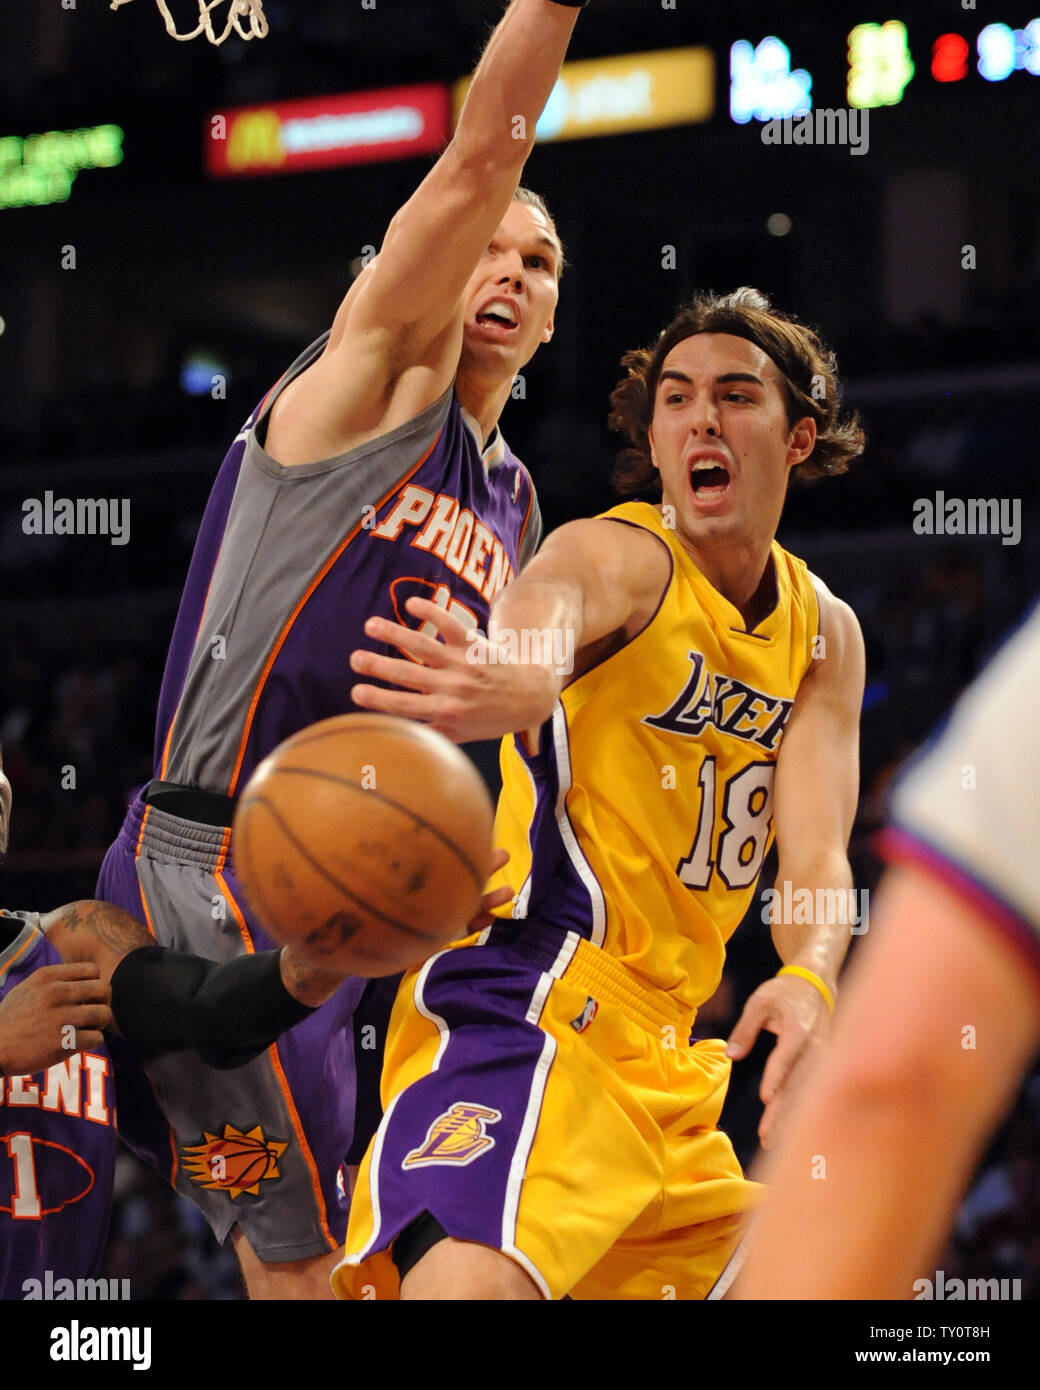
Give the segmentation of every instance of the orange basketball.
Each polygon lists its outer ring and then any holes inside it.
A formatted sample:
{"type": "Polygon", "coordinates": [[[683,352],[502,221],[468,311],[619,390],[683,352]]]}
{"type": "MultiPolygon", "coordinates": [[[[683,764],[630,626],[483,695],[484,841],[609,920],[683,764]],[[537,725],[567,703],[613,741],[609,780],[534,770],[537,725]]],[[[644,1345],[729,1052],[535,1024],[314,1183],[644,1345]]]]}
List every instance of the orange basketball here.
{"type": "Polygon", "coordinates": [[[291,944],[312,963],[361,977],[389,976],[419,963],[449,941],[461,936],[477,910],[492,857],[493,808],[482,778],[467,756],[442,736],[415,722],[368,713],[342,716],[313,725],[283,743],[258,766],[241,795],[234,820],[232,843],[234,867],[249,905],[262,926],[280,944],[291,944]]]}

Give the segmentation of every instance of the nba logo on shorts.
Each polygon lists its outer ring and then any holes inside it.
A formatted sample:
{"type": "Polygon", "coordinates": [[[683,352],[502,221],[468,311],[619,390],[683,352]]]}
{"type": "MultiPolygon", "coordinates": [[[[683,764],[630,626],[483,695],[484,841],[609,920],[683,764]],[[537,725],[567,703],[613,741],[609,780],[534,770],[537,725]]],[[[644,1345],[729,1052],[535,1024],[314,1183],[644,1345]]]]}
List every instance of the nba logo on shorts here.
{"type": "Polygon", "coordinates": [[[598,1010],[598,1002],[591,996],[587,998],[586,1004],[581,1014],[571,1021],[571,1027],[580,1034],[584,1032],[591,1024],[598,1010]]]}
{"type": "Polygon", "coordinates": [[[498,1110],[471,1103],[456,1103],[432,1122],[423,1144],[409,1153],[401,1165],[405,1169],[426,1165],[438,1164],[463,1166],[468,1164],[494,1145],[495,1140],[486,1134],[485,1125],[498,1122],[503,1117],[498,1110]]]}

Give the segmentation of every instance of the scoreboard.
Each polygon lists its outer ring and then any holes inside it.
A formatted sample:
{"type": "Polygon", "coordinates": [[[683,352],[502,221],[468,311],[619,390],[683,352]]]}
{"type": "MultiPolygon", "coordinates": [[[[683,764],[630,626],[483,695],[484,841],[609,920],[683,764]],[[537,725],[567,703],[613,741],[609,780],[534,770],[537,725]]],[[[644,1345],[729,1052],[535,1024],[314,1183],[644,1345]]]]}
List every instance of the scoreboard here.
{"type": "MultiPolygon", "coordinates": [[[[900,104],[911,81],[949,84],[977,80],[993,83],[1007,81],[1017,72],[1040,77],[1040,19],[1033,19],[1017,28],[1003,22],[989,23],[974,33],[928,31],[923,25],[915,25],[913,34],[901,19],[856,24],[847,34],[845,90],[849,107],[874,108],[900,104]]],[[[730,47],[730,116],[740,124],[755,118],[763,121],[805,114],[813,107],[813,73],[780,36],[770,34],[756,43],[740,38],[730,47]]],[[[833,63],[827,63],[828,75],[833,71],[833,63]]]]}
{"type": "MultiPolygon", "coordinates": [[[[774,32],[728,33],[723,19],[706,43],[693,18],[670,31],[695,43],[566,63],[536,133],[539,142],[568,141],[694,124],[738,126],[804,116],[815,110],[893,108],[908,102],[920,111],[923,98],[962,89],[975,114],[995,105],[984,96],[998,86],[1025,91],[1040,75],[1040,18],[995,1],[996,17],[984,23],[970,0],[950,1],[942,18],[921,18],[922,11],[851,23],[827,10],[783,19],[774,32]]],[[[182,163],[216,180],[260,177],[362,163],[381,163],[435,153],[448,140],[470,79],[303,98],[289,91],[261,104],[206,112],[200,170],[197,113],[175,121],[191,144],[182,163]]],[[[109,168],[125,160],[118,192],[155,181],[170,164],[148,124],[127,120],[114,125],[112,111],[90,111],[80,129],[26,134],[0,131],[0,211],[67,201],[79,171],[109,168]]],[[[115,183],[84,181],[102,197],[115,183]]],[[[269,79],[277,91],[277,71],[269,79]]]]}

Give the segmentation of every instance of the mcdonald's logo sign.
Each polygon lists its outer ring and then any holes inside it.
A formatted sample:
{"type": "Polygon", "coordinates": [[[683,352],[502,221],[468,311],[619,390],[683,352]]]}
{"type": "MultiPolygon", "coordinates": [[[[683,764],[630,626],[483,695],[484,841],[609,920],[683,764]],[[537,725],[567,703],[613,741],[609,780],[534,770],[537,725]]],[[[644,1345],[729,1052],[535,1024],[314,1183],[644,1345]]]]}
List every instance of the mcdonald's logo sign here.
{"type": "Polygon", "coordinates": [[[239,173],[279,168],[286,163],[286,153],[282,140],[282,122],[277,112],[269,107],[241,112],[231,118],[227,132],[226,166],[229,173],[239,173]]]}
{"type": "Polygon", "coordinates": [[[208,119],[205,142],[206,171],[214,178],[270,174],[389,160],[439,152],[450,136],[449,90],[441,84],[422,84],[367,92],[298,100],[216,113],[208,119]]]}

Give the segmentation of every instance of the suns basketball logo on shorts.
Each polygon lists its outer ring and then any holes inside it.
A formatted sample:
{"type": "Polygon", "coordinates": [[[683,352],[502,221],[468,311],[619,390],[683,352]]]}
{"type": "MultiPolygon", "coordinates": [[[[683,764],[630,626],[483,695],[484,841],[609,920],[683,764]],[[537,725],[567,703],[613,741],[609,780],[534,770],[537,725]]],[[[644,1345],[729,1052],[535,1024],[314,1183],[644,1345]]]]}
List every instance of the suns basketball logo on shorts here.
{"type": "Polygon", "coordinates": [[[257,1125],[247,1132],[226,1122],[222,1134],[204,1133],[204,1140],[197,1144],[182,1147],[183,1168],[194,1182],[205,1188],[226,1191],[234,1201],[243,1193],[259,1197],[259,1182],[278,1179],[282,1176],[277,1161],[288,1147],[288,1143],[265,1138],[261,1125],[257,1125]]]}
{"type": "Polygon", "coordinates": [[[423,1144],[409,1153],[401,1164],[404,1169],[433,1164],[466,1166],[495,1144],[494,1139],[486,1134],[485,1125],[498,1122],[502,1118],[501,1111],[471,1103],[455,1103],[432,1123],[423,1144]]]}

